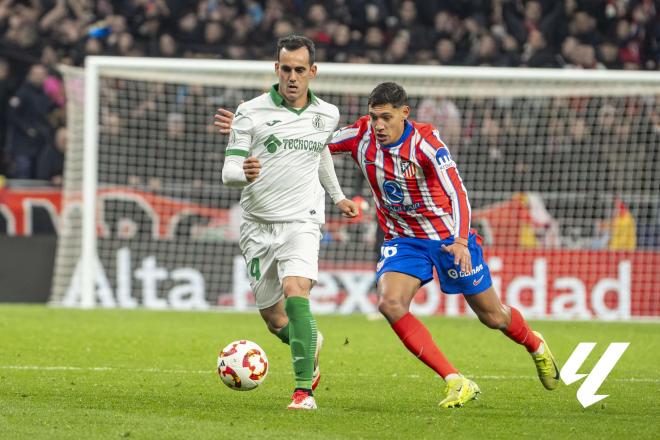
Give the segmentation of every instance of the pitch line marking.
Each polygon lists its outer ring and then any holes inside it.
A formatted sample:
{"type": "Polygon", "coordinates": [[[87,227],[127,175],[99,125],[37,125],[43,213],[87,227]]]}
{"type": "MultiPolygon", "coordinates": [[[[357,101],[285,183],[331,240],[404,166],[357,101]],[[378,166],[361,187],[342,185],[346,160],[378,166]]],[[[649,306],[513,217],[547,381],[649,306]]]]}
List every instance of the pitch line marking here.
{"type": "MultiPolygon", "coordinates": [[[[132,368],[110,367],[86,367],[64,366],[13,365],[0,365],[0,370],[26,370],[55,371],[77,371],[100,372],[124,372],[145,373],[168,374],[215,374],[215,369],[201,370],[169,369],[149,368],[132,368]]],[[[538,380],[536,376],[515,376],[493,375],[468,375],[469,378],[477,379],[496,380],[538,380]]],[[[641,383],[660,383],[660,379],[652,378],[614,378],[609,380],[618,382],[641,383]]],[[[400,377],[408,379],[427,379],[428,377],[424,375],[410,374],[402,375],[394,373],[391,377],[400,377]]],[[[364,377],[377,377],[373,374],[357,373],[353,376],[364,377]]],[[[269,375],[285,374],[286,373],[269,372],[269,375]]],[[[340,376],[340,374],[332,375],[334,374],[323,373],[327,376],[340,376]]],[[[286,375],[291,375],[287,371],[286,375]]]]}

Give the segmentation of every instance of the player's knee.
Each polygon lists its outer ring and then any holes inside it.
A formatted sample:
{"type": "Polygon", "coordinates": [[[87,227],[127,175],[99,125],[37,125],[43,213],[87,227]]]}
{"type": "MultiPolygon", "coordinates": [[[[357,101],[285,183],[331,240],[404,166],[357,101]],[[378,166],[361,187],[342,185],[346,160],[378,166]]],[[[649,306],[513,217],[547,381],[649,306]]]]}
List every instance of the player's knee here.
{"type": "Polygon", "coordinates": [[[275,320],[271,320],[266,322],[267,327],[270,332],[274,334],[278,334],[279,331],[287,325],[288,321],[289,320],[283,319],[279,319],[275,320]]]}
{"type": "Polygon", "coordinates": [[[285,314],[281,314],[271,314],[267,316],[262,315],[262,319],[263,319],[268,329],[271,333],[276,334],[284,327],[288,324],[288,318],[285,314]]]}
{"type": "Polygon", "coordinates": [[[507,319],[506,314],[499,311],[497,312],[490,312],[480,313],[478,316],[480,321],[485,325],[491,329],[505,329],[507,326],[507,319]]]}
{"type": "Polygon", "coordinates": [[[299,297],[303,297],[308,298],[309,296],[309,290],[306,289],[300,286],[294,285],[293,285],[288,288],[284,290],[284,294],[286,298],[298,296],[299,297]]]}
{"type": "Polygon", "coordinates": [[[395,297],[391,297],[381,296],[379,299],[378,306],[379,312],[386,317],[390,318],[405,314],[407,311],[405,305],[400,299],[395,297]]]}
{"type": "Polygon", "coordinates": [[[311,281],[305,279],[301,279],[295,278],[293,279],[285,279],[283,282],[283,289],[285,297],[299,296],[304,297],[309,297],[309,293],[311,288],[311,281]]]}
{"type": "Polygon", "coordinates": [[[280,327],[275,326],[270,323],[266,323],[268,329],[272,334],[277,335],[278,335],[279,332],[283,327],[284,326],[280,327]]]}

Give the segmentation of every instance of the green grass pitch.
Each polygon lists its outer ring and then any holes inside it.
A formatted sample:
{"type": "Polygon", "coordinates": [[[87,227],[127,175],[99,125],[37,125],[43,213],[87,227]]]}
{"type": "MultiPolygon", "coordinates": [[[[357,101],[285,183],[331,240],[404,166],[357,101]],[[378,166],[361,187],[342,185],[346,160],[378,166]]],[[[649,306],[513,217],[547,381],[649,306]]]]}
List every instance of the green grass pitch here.
{"type": "Polygon", "coordinates": [[[459,409],[445,410],[436,406],[442,395],[443,382],[405,350],[384,320],[369,321],[363,316],[318,316],[318,323],[326,338],[321,357],[322,380],[316,394],[319,410],[315,412],[286,411],[293,385],[288,347],[267,332],[257,314],[199,313],[102,310],[87,311],[4,305],[0,307],[0,439],[87,439],[91,438],[188,439],[258,438],[263,439],[333,439],[356,438],[390,439],[529,438],[539,439],[588,438],[660,438],[660,323],[532,322],[532,327],[544,333],[560,363],[565,361],[579,342],[599,343],[580,372],[589,372],[610,341],[632,343],[598,392],[610,396],[585,410],[575,398],[580,382],[548,393],[537,380],[532,361],[524,350],[496,331],[485,328],[474,319],[424,318],[426,323],[444,352],[464,374],[474,379],[482,389],[481,398],[459,409]],[[268,354],[271,369],[263,385],[252,392],[235,392],[222,385],[214,369],[218,350],[234,339],[250,339],[261,345],[268,354]]]}

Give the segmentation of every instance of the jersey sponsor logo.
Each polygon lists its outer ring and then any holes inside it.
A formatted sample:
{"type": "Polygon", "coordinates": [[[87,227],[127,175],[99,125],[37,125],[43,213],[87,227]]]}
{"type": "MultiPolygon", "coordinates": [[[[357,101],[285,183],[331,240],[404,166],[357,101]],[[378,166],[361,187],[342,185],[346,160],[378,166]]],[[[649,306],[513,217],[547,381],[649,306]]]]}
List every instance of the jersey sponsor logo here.
{"type": "Polygon", "coordinates": [[[417,210],[422,206],[421,202],[417,202],[409,205],[401,205],[403,204],[393,205],[385,204],[384,207],[390,212],[398,213],[409,212],[413,212],[417,210]]]}
{"type": "MultiPolygon", "coordinates": [[[[448,276],[453,279],[462,278],[477,274],[483,270],[483,264],[479,264],[479,265],[473,268],[470,272],[458,271],[454,269],[449,269],[447,272],[448,276]]],[[[482,281],[483,275],[477,281],[474,285],[477,285],[482,281]]]]}
{"type": "Polygon", "coordinates": [[[272,120],[267,122],[264,124],[270,127],[282,121],[280,120],[272,120]]]}
{"type": "Polygon", "coordinates": [[[400,166],[401,172],[405,178],[413,178],[416,174],[416,167],[414,163],[413,162],[405,161],[401,161],[400,166]]]}
{"type": "Polygon", "coordinates": [[[312,120],[312,126],[319,131],[321,131],[325,128],[325,124],[323,118],[321,117],[323,116],[316,114],[312,120]]]}
{"type": "Polygon", "coordinates": [[[284,139],[283,149],[287,149],[304,150],[308,151],[321,152],[325,148],[325,144],[326,143],[307,139],[284,139]]]}
{"type": "Polygon", "coordinates": [[[386,180],[383,185],[384,195],[388,202],[392,204],[400,204],[404,199],[403,191],[399,183],[395,181],[391,180],[386,180]]]}
{"type": "Polygon", "coordinates": [[[275,134],[271,134],[263,144],[269,153],[275,153],[281,146],[281,149],[295,150],[310,151],[320,153],[324,149],[326,144],[323,142],[306,139],[286,139],[280,140],[275,134]]]}
{"type": "Polygon", "coordinates": [[[451,157],[449,150],[444,147],[440,147],[436,152],[435,158],[437,163],[441,169],[445,169],[455,167],[455,163],[451,157]]]}
{"type": "Polygon", "coordinates": [[[278,139],[275,135],[271,135],[265,140],[264,145],[269,153],[274,153],[277,149],[282,143],[282,141],[278,139]]]}

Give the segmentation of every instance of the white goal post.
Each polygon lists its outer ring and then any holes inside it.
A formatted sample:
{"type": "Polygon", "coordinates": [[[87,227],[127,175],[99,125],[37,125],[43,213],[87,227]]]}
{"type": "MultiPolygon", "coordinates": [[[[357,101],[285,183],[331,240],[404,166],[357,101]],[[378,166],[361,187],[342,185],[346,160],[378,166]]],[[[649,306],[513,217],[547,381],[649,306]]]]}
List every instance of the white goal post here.
{"type": "MultiPolygon", "coordinates": [[[[366,97],[379,82],[395,81],[407,88],[414,120],[435,124],[451,150],[473,203],[473,223],[485,240],[487,260],[503,299],[522,308],[530,317],[623,319],[660,316],[660,279],[655,270],[660,262],[660,156],[660,76],[653,72],[335,64],[319,63],[317,78],[310,84],[315,94],[339,107],[344,125],[367,112],[366,97]]],[[[84,69],[62,66],[67,93],[69,145],[65,167],[59,239],[51,300],[52,305],[192,309],[222,307],[243,310],[254,306],[237,244],[239,192],[222,186],[220,176],[226,139],[214,132],[211,119],[217,107],[233,108],[267,90],[277,80],[272,62],[112,57],[86,57],[84,69]]],[[[345,223],[327,200],[327,221],[320,259],[321,273],[314,306],[318,313],[374,312],[373,274],[379,245],[370,193],[358,171],[346,157],[334,159],[346,195],[363,199],[364,213],[357,222],[345,223]]],[[[417,313],[455,315],[466,313],[461,299],[441,294],[436,281],[426,286],[415,306],[417,313]]]]}

